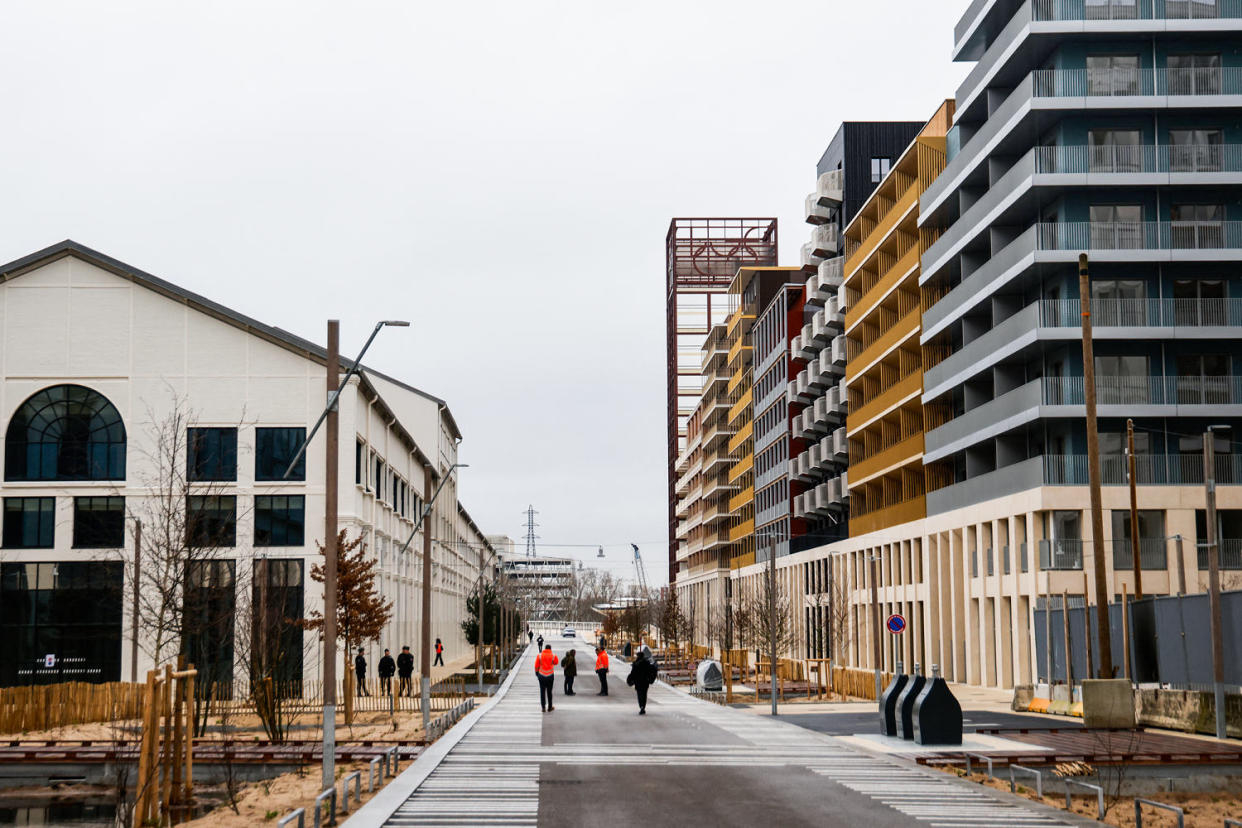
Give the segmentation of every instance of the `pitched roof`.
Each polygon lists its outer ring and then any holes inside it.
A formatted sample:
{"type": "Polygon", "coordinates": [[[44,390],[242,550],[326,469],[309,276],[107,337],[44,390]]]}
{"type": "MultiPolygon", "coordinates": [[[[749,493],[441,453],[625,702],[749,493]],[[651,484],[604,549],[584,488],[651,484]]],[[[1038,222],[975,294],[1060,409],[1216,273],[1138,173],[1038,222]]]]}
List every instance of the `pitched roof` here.
{"type": "MultiPolygon", "coordinates": [[[[322,364],[326,364],[326,348],[277,327],[268,325],[165,280],[68,239],[0,266],[0,284],[62,258],[73,256],[191,307],[243,330],[322,364]]],[[[366,371],[437,404],[456,438],[462,437],[446,401],[392,377],[364,366],[366,371]]],[[[349,367],[353,362],[342,355],[341,362],[343,367],[349,367]]]]}

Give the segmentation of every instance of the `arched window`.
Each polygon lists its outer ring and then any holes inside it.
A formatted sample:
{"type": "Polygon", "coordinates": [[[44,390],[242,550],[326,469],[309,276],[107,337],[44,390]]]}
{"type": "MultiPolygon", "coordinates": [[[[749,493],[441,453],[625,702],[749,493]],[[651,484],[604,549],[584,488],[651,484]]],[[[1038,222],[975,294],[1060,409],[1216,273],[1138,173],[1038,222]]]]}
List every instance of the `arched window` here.
{"type": "Polygon", "coordinates": [[[10,421],[6,434],[5,459],[5,479],[11,481],[56,480],[123,480],[125,476],[126,450],[126,432],[119,413],[105,397],[85,386],[61,385],[47,388],[33,395],[20,406],[10,421]]]}

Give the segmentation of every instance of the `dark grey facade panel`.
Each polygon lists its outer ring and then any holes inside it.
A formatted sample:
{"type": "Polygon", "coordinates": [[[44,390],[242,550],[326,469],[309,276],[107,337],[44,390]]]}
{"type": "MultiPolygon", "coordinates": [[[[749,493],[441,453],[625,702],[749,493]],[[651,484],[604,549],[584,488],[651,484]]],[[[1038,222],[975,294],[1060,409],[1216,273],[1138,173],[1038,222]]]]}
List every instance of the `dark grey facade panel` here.
{"type": "Polygon", "coordinates": [[[880,122],[844,122],[829,143],[816,168],[816,177],[834,169],[841,168],[845,171],[845,198],[842,207],[842,226],[847,225],[873,192],[878,182],[872,182],[871,161],[872,157],[883,157],[895,162],[923,128],[926,123],[918,121],[884,121],[880,122]]]}

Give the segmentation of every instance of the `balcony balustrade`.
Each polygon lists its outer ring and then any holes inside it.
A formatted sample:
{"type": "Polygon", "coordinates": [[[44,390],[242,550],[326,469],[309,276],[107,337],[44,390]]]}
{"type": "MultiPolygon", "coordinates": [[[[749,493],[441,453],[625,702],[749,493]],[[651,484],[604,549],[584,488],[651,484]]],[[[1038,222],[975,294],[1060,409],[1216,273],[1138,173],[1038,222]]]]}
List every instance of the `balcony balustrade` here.
{"type": "Polygon", "coordinates": [[[1152,20],[1193,20],[1197,19],[1242,18],[1242,2],[1238,0],[1031,0],[1032,18],[1038,21],[1152,20]]]}
{"type": "Polygon", "coordinates": [[[1218,221],[1068,222],[1042,222],[1038,224],[1037,245],[1039,250],[1097,251],[1148,250],[1218,250],[1242,248],[1242,221],[1218,221]]]}
{"type": "MultiPolygon", "coordinates": [[[[1200,453],[1182,455],[1135,454],[1137,485],[1203,485],[1203,460],[1200,453]]],[[[1043,483],[1047,485],[1061,485],[1082,486],[1088,485],[1088,458],[1086,454],[1067,455],[1042,455],[1043,483]]],[[[1242,455],[1218,453],[1215,457],[1215,479],[1218,485],[1236,485],[1242,482],[1242,455]]],[[[1128,459],[1122,455],[1104,455],[1101,459],[1101,476],[1103,485],[1127,485],[1128,459]]]]}
{"type": "Polygon", "coordinates": [[[1079,539],[1044,539],[1039,542],[1039,566],[1041,570],[1081,570],[1083,566],[1083,541],[1079,539]]]}
{"type": "Polygon", "coordinates": [[[1083,174],[1194,173],[1242,172],[1242,144],[1212,144],[1160,145],[1136,144],[1094,146],[1077,145],[1059,146],[1041,146],[1035,148],[1035,172],[1039,174],[1083,174]]]}
{"type": "Polygon", "coordinates": [[[1137,67],[1119,67],[1068,69],[1036,69],[1031,72],[1032,93],[1035,98],[1169,96],[1202,95],[1242,95],[1242,68],[1216,66],[1210,67],[1158,69],[1154,70],[1137,67]]]}
{"type": "Polygon", "coordinates": [[[830,207],[840,206],[844,199],[844,170],[831,170],[819,176],[816,191],[820,204],[830,207]]]}
{"type": "MultiPolygon", "coordinates": [[[[1219,568],[1226,570],[1242,570],[1242,539],[1234,539],[1226,538],[1218,540],[1219,552],[1219,568]]],[[[1209,569],[1208,551],[1205,541],[1200,541],[1197,552],[1198,570],[1205,570],[1209,569]]]]}
{"type": "Polygon", "coordinates": [[[831,221],[833,217],[833,209],[820,203],[818,193],[812,193],[807,196],[804,203],[804,215],[807,223],[815,225],[822,224],[831,221]]]}
{"type": "MultiPolygon", "coordinates": [[[[1242,299],[1093,299],[1090,303],[1093,327],[1235,327],[1242,326],[1242,299]]],[[[1040,300],[1040,324],[1044,327],[1081,327],[1081,302],[1077,299],[1046,300],[1040,300]]]]}
{"type": "MultiPolygon", "coordinates": [[[[1139,551],[1141,567],[1145,570],[1166,570],[1168,564],[1167,541],[1163,538],[1139,538],[1139,551]]],[[[1133,570],[1133,552],[1132,541],[1128,538],[1115,538],[1112,540],[1113,562],[1114,570],[1133,570]]]]}

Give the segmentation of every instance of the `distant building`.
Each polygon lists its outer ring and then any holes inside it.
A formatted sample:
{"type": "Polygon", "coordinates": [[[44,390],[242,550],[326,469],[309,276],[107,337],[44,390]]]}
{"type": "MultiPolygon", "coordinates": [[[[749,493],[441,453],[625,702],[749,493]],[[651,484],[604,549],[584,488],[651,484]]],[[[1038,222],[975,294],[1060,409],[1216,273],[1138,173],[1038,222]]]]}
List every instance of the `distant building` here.
{"type": "Polygon", "coordinates": [[[528,623],[534,621],[569,621],[570,602],[577,564],[576,559],[568,557],[530,556],[515,552],[511,551],[500,553],[505,589],[517,602],[523,621],[528,623]]]}

